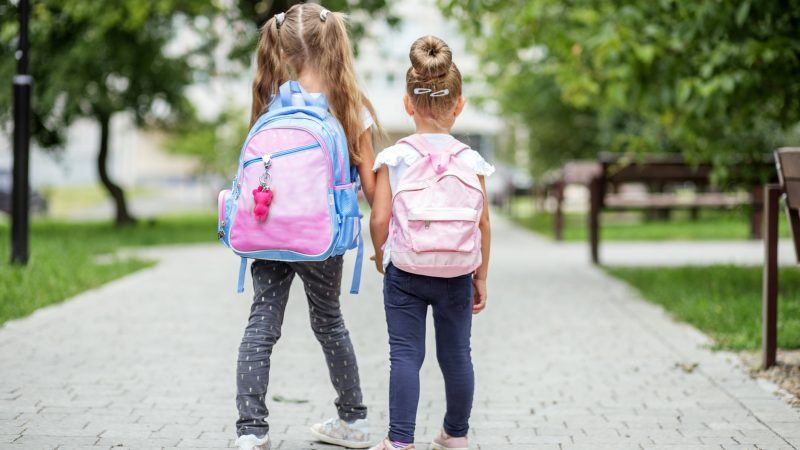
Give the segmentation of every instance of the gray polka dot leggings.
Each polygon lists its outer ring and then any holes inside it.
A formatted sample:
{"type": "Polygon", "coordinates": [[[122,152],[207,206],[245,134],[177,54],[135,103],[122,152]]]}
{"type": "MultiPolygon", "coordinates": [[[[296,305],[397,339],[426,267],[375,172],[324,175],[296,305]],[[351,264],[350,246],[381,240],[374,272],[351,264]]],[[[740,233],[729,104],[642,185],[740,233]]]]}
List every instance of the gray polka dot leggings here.
{"type": "Polygon", "coordinates": [[[236,424],[238,436],[252,434],[261,437],[268,433],[266,398],[272,349],[279,338],[290,288],[295,273],[303,282],[308,302],[311,327],[323,349],[331,381],[338,395],[334,402],[340,418],[349,422],[366,417],[367,410],[363,403],[356,359],[351,341],[341,313],[340,298],[343,258],[339,256],[318,262],[284,262],[256,260],[251,267],[255,294],[248,323],[240,346],[237,367],[237,395],[236,400],[239,416],[236,424]]]}

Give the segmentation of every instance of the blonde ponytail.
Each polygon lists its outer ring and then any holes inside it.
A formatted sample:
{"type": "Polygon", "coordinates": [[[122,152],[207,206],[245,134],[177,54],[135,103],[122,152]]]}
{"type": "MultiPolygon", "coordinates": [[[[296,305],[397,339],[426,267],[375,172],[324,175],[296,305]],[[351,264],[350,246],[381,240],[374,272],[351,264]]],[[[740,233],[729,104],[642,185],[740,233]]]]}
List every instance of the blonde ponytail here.
{"type": "Polygon", "coordinates": [[[281,46],[280,31],[276,18],[272,17],[262,27],[257,51],[256,64],[256,75],[253,82],[253,96],[251,112],[251,127],[258,117],[265,112],[272,97],[278,92],[279,88],[288,78],[286,66],[281,59],[281,46]]]}

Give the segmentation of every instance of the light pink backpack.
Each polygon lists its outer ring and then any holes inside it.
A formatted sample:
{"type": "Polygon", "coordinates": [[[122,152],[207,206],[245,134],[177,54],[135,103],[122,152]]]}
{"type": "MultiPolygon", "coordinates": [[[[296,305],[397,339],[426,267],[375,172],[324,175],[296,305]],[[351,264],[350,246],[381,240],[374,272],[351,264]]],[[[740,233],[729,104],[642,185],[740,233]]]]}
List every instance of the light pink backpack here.
{"type": "Polygon", "coordinates": [[[474,171],[455,157],[470,147],[456,140],[443,151],[436,152],[422,135],[412,135],[397,141],[411,146],[423,156],[405,171],[393,196],[392,216],[389,237],[391,244],[391,261],[397,268],[407,272],[429,276],[450,278],[471,273],[481,265],[481,233],[478,225],[484,206],[484,194],[478,177],[474,171]]]}

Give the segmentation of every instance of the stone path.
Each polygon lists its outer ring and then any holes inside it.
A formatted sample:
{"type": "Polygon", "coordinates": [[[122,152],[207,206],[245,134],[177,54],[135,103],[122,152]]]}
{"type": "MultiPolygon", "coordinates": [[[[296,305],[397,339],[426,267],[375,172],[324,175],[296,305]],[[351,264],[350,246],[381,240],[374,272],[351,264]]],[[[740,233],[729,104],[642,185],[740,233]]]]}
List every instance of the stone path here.
{"type": "MultiPolygon", "coordinates": [[[[573,252],[496,220],[489,309],[475,320],[473,344],[478,383],[472,423],[472,447],[484,450],[593,449],[800,449],[800,414],[741,371],[732,355],[706,351],[707,339],[689,327],[673,322],[661,310],[636,298],[635,293],[588,264],[585,252],[573,252]]],[[[234,439],[234,368],[237,345],[248,313],[249,297],[233,293],[237,260],[218,246],[191,246],[149,251],[161,264],[0,328],[0,448],[116,448],[229,447],[234,439]]],[[[275,349],[270,394],[281,401],[272,401],[272,437],[278,450],[336,449],[309,441],[307,426],[334,413],[332,388],[328,384],[322,354],[309,329],[305,302],[298,284],[292,294],[281,341],[275,349]]],[[[345,313],[356,345],[372,427],[376,436],[384,434],[387,418],[387,342],[378,277],[367,267],[361,296],[344,298],[345,313]]],[[[418,431],[419,449],[437,431],[443,412],[443,388],[432,345],[424,369],[418,431]]]]}

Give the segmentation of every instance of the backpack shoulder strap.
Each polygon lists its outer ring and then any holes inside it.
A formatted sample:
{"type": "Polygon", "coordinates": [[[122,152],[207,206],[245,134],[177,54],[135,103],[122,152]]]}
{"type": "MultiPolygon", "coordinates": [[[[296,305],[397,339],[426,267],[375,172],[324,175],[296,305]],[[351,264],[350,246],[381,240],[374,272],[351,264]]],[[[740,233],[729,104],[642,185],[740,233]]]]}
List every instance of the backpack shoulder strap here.
{"type": "Polygon", "coordinates": [[[427,156],[432,153],[430,144],[424,137],[419,134],[414,134],[403,138],[398,141],[397,140],[397,144],[403,143],[408,145],[413,148],[423,156],[427,156]]]}
{"type": "Polygon", "coordinates": [[[241,256],[240,266],[238,276],[237,288],[237,292],[240,293],[244,292],[244,287],[245,275],[247,267],[247,258],[241,256]]]}
{"type": "Polygon", "coordinates": [[[296,94],[300,95],[303,100],[304,106],[312,106],[327,109],[327,103],[324,94],[316,98],[313,97],[304,90],[296,80],[289,80],[280,86],[278,96],[280,102],[280,106],[285,108],[288,107],[293,106],[292,96],[296,94]]]}
{"type": "Polygon", "coordinates": [[[469,150],[471,147],[468,145],[457,140],[458,139],[453,139],[453,142],[444,149],[444,152],[453,156],[454,157],[461,153],[462,151],[469,150]]]}
{"type": "Polygon", "coordinates": [[[361,217],[358,218],[358,237],[357,250],[350,293],[355,294],[359,293],[361,277],[364,249],[363,237],[361,227],[361,217]]]}

